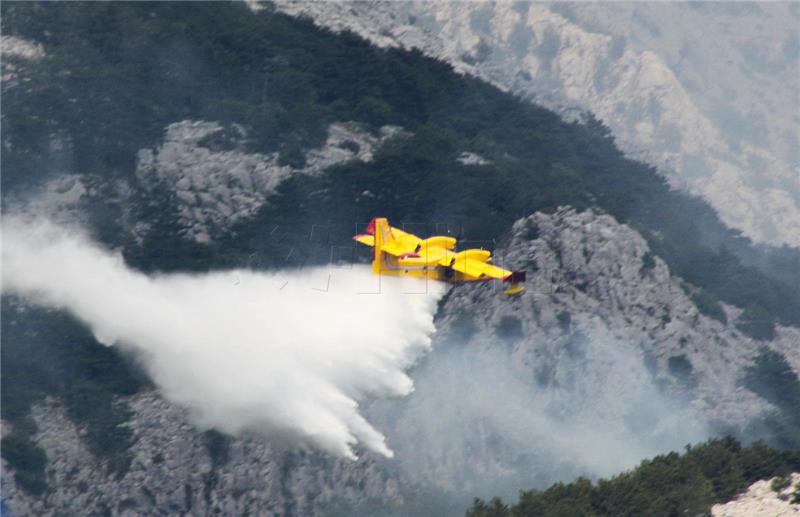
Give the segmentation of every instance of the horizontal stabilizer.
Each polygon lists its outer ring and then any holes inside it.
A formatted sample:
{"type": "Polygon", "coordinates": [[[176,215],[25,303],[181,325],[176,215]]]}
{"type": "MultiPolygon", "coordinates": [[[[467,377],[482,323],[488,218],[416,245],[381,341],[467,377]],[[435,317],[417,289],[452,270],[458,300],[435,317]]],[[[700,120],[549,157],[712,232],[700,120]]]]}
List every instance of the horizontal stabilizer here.
{"type": "Polygon", "coordinates": [[[374,246],[374,236],[370,235],[360,234],[353,236],[353,240],[369,246],[374,246]]]}

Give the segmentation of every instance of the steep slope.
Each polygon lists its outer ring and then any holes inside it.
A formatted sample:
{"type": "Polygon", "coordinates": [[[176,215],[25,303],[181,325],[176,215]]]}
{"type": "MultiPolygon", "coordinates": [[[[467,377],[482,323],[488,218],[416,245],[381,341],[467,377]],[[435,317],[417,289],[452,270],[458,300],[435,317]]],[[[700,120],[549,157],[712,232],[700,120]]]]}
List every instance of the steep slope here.
{"type": "Polygon", "coordinates": [[[610,127],[626,153],[656,163],[672,183],[704,196],[731,226],[760,241],[800,246],[800,182],[797,139],[800,110],[798,10],[787,4],[725,6],[678,4],[634,4],[596,5],[581,3],[530,4],[523,2],[474,3],[424,2],[308,2],[287,0],[275,2],[283,12],[311,17],[319,25],[358,33],[378,45],[420,49],[427,54],[447,61],[463,72],[475,74],[502,87],[571,116],[575,109],[591,111],[610,127]]]}
{"type": "Polygon", "coordinates": [[[518,300],[503,299],[483,286],[459,287],[441,307],[437,351],[412,374],[418,379],[418,394],[404,402],[368,408],[398,451],[397,463],[346,465],[311,452],[301,461],[274,443],[245,438],[230,442],[230,462],[212,468],[221,442],[186,427],[181,409],[164,404],[136,374],[135,363],[99,343],[77,322],[4,299],[3,388],[4,472],[24,481],[3,491],[23,510],[80,512],[87,506],[133,512],[164,506],[241,511],[248,505],[269,505],[262,496],[238,489],[264,491],[280,513],[387,504],[409,510],[424,486],[452,494],[503,493],[585,473],[611,473],[649,455],[726,429],[796,444],[797,330],[783,325],[800,323],[797,267],[745,268],[725,247],[751,245],[723,227],[708,205],[669,189],[651,167],[624,158],[600,123],[590,117],[574,124],[415,52],[375,49],[353,35],[334,35],[302,21],[263,10],[255,15],[237,4],[3,4],[3,29],[25,44],[15,81],[3,82],[3,206],[85,223],[104,246],[120,250],[129,265],[143,271],[206,271],[225,267],[276,268],[366,259],[345,243],[370,218],[381,213],[400,223],[419,223],[420,234],[449,229],[497,250],[505,263],[531,271],[530,291],[518,300]],[[154,458],[161,447],[165,458],[188,464],[174,480],[154,458]],[[595,428],[603,432],[603,447],[575,447],[595,428]],[[786,413],[760,428],[747,428],[776,408],[786,413]],[[215,488],[206,488],[212,472],[226,474],[215,488]],[[137,485],[165,489],[163,494],[137,493],[137,485]],[[82,496],[78,479],[98,485],[82,496]],[[510,231],[511,242],[501,246],[492,239],[510,231]],[[9,341],[7,331],[18,322],[21,328],[9,341]],[[92,460],[111,471],[96,472],[92,460]]]}
{"type": "MultiPolygon", "coordinates": [[[[495,285],[455,287],[438,315],[435,351],[413,372],[418,388],[408,399],[392,405],[401,412],[386,408],[401,466],[430,482],[454,491],[465,490],[485,496],[499,494],[511,496],[518,490],[584,474],[609,475],[637,464],[639,458],[677,449],[725,430],[746,434],[752,423],[763,420],[774,406],[744,387],[742,380],[753,358],[761,352],[761,345],[735,329],[736,310],[726,306],[727,323],[701,313],[688,295],[682,280],[671,274],[662,261],[653,257],[641,235],[605,215],[565,208],[551,215],[538,213],[515,223],[510,241],[498,253],[504,266],[530,271],[526,292],[512,300],[502,296],[495,285]]],[[[799,332],[794,328],[781,328],[769,348],[789,359],[795,378],[800,370],[799,332]]]]}
{"type": "Polygon", "coordinates": [[[374,460],[367,457],[356,462],[333,458],[317,451],[295,450],[259,437],[233,440],[214,432],[202,433],[188,425],[186,411],[171,405],[151,391],[127,400],[132,412],[129,424],[133,437],[130,468],[121,476],[110,472],[107,463],[93,454],[87,446],[84,429],[78,427],[69,419],[63,406],[51,399],[36,407],[32,415],[37,426],[36,443],[49,457],[46,476],[49,489],[42,495],[32,495],[15,484],[14,471],[4,463],[3,500],[15,515],[113,514],[128,515],[189,513],[196,515],[240,515],[250,512],[262,515],[322,515],[339,505],[358,505],[374,499],[388,505],[405,502],[399,484],[374,460]]]}
{"type": "MultiPolygon", "coordinates": [[[[20,468],[4,462],[6,503],[21,514],[71,512],[88,507],[134,514],[168,508],[179,511],[238,513],[256,508],[273,513],[301,515],[372,508],[417,514],[425,508],[432,514],[459,514],[474,495],[514,497],[517,491],[583,475],[608,476],[636,465],[642,458],[669,451],[727,430],[747,436],[753,424],[769,416],[774,406],[741,384],[755,356],[762,352],[761,345],[735,330],[736,309],[725,307],[729,323],[722,323],[699,312],[681,285],[636,232],[606,215],[564,208],[553,214],[538,213],[515,223],[509,241],[497,251],[500,264],[529,270],[528,290],[520,297],[508,299],[491,284],[454,287],[440,309],[433,352],[411,371],[417,390],[407,399],[370,403],[366,414],[385,432],[397,458],[378,461],[367,453],[357,462],[335,460],[315,451],[293,451],[260,437],[230,439],[197,431],[187,424],[185,412],[148,391],[118,400],[129,408],[129,467],[119,470],[87,442],[86,427],[74,423],[62,405],[51,398],[35,405],[32,416],[38,430],[31,438],[49,457],[44,473],[45,497],[33,497],[11,481],[20,468]]],[[[781,327],[769,348],[787,359],[795,377],[800,370],[799,331],[781,327]]]]}

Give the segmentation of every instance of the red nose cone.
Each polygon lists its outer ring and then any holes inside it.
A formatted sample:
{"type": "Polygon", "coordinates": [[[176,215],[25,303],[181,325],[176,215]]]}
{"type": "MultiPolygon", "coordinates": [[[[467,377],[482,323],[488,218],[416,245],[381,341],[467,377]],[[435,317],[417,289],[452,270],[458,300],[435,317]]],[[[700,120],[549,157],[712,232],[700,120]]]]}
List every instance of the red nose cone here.
{"type": "Polygon", "coordinates": [[[373,218],[367,226],[365,230],[367,234],[374,235],[375,231],[375,218],[373,218]]]}

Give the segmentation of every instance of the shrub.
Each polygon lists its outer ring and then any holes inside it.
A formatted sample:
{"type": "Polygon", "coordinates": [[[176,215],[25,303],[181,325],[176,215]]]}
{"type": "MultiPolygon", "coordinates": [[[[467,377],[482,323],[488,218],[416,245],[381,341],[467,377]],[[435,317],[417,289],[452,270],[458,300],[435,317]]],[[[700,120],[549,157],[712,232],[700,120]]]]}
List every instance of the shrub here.
{"type": "Polygon", "coordinates": [[[735,327],[745,334],[755,339],[759,340],[768,341],[774,339],[775,335],[775,331],[774,320],[766,310],[759,306],[751,306],[746,308],[739,318],[735,327]]]}
{"type": "Polygon", "coordinates": [[[791,366],[782,354],[764,346],[754,360],[753,364],[745,369],[742,385],[776,406],[777,411],[767,415],[762,424],[771,432],[771,442],[778,446],[790,448],[800,448],[800,378],[793,370],[791,366]]]}
{"type": "Polygon", "coordinates": [[[685,385],[693,386],[695,384],[693,376],[693,368],[691,362],[684,354],[676,356],[673,356],[668,359],[668,370],[672,376],[679,380],[679,381],[685,385]]]}
{"type": "Polygon", "coordinates": [[[791,476],[776,476],[770,484],[770,489],[775,492],[780,492],[787,488],[791,483],[791,476]]]}
{"type": "Polygon", "coordinates": [[[458,314],[455,318],[452,324],[452,338],[460,344],[468,342],[477,331],[477,327],[474,321],[474,316],[470,313],[464,312],[458,314]]]}
{"type": "Polygon", "coordinates": [[[643,275],[650,271],[654,269],[656,265],[653,254],[649,251],[643,255],[642,260],[642,264],[640,272],[643,275]]]}
{"type": "Polygon", "coordinates": [[[2,456],[14,470],[14,478],[19,487],[32,495],[40,496],[47,488],[45,473],[45,467],[47,463],[47,456],[44,450],[35,445],[29,436],[13,432],[0,440],[0,449],[2,456]]]}
{"type": "Polygon", "coordinates": [[[689,286],[689,297],[694,304],[701,313],[724,324],[727,324],[727,316],[718,298],[706,290],[695,286],[689,286]]]}
{"type": "Polygon", "coordinates": [[[562,311],[557,314],[557,319],[560,328],[563,333],[565,333],[569,331],[571,324],[571,314],[567,311],[562,311]]]}
{"type": "Polygon", "coordinates": [[[522,322],[517,316],[503,316],[495,327],[498,337],[510,340],[514,340],[523,337],[522,322]]]}

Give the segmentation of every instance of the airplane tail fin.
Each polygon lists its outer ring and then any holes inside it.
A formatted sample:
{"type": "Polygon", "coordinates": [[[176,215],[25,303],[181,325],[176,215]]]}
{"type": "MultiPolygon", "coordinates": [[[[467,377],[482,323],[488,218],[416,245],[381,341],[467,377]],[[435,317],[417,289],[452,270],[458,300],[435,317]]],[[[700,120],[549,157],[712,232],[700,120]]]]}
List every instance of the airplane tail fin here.
{"type": "Polygon", "coordinates": [[[372,267],[374,273],[379,273],[383,270],[384,254],[382,247],[388,244],[393,244],[395,240],[393,235],[387,218],[381,217],[376,217],[371,220],[365,231],[373,236],[374,240],[373,257],[372,267]]]}
{"type": "Polygon", "coordinates": [[[515,295],[520,293],[524,291],[524,287],[519,284],[525,282],[527,276],[526,271],[514,271],[503,280],[510,283],[509,287],[505,291],[504,289],[504,294],[509,295],[515,295]]]}

